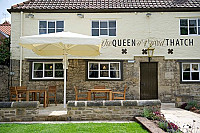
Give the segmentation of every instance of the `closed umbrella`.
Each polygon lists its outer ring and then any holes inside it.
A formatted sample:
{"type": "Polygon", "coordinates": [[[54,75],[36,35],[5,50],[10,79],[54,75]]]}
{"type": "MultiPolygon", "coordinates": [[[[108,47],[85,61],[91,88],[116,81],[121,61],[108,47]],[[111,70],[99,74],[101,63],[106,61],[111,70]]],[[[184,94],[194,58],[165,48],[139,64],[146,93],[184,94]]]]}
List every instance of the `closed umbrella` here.
{"type": "Polygon", "coordinates": [[[40,35],[26,36],[20,37],[20,41],[19,45],[31,50],[37,54],[43,56],[63,56],[64,82],[64,109],[66,106],[66,69],[68,68],[67,55],[82,56],[95,56],[100,55],[100,49],[101,39],[98,37],[89,36],[70,32],[60,32],[58,33],[44,34],[40,35]]]}

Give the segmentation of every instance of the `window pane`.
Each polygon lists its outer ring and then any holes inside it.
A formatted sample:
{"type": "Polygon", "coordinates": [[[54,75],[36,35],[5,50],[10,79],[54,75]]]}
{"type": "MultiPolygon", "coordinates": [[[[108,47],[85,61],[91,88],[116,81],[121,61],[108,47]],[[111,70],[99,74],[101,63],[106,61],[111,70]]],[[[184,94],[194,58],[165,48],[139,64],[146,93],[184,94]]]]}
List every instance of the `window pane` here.
{"type": "Polygon", "coordinates": [[[98,78],[98,71],[90,71],[89,74],[89,78],[98,78]]]}
{"type": "Polygon", "coordinates": [[[101,29],[100,31],[100,35],[108,35],[107,30],[108,29],[101,29]]]}
{"type": "Polygon", "coordinates": [[[200,27],[198,27],[198,35],[200,35],[200,27]]]}
{"type": "Polygon", "coordinates": [[[34,63],[34,70],[43,70],[43,63],[34,63]]]}
{"type": "Polygon", "coordinates": [[[109,36],[116,36],[116,29],[109,29],[109,36]]]}
{"type": "Polygon", "coordinates": [[[34,78],[42,78],[43,76],[43,71],[34,71],[34,78]]]}
{"type": "Polygon", "coordinates": [[[53,71],[45,71],[45,77],[53,77],[53,71]]]}
{"type": "Polygon", "coordinates": [[[92,21],[92,28],[99,28],[99,21],[92,21]]]}
{"type": "Polygon", "coordinates": [[[45,64],[45,70],[53,70],[53,64],[45,64]]]}
{"type": "Polygon", "coordinates": [[[107,28],[107,22],[105,22],[101,21],[100,24],[100,28],[107,28]]]}
{"type": "Polygon", "coordinates": [[[56,29],[56,32],[60,32],[64,31],[64,29],[56,29]]]}
{"type": "Polygon", "coordinates": [[[189,34],[197,34],[197,28],[195,27],[190,27],[189,30],[189,34]]]}
{"type": "Polygon", "coordinates": [[[119,70],[119,63],[110,63],[110,70],[119,70]]]}
{"type": "Polygon", "coordinates": [[[110,77],[113,78],[119,78],[119,71],[110,71],[110,77]]]}
{"type": "Polygon", "coordinates": [[[47,34],[47,29],[39,29],[39,34],[47,34]]]}
{"type": "Polygon", "coordinates": [[[55,77],[64,77],[64,72],[62,71],[55,71],[55,77]]]}
{"type": "Polygon", "coordinates": [[[56,28],[64,28],[64,21],[56,21],[56,28]]]}
{"type": "Polygon", "coordinates": [[[197,24],[196,20],[189,20],[189,26],[197,26],[197,24]]]}
{"type": "Polygon", "coordinates": [[[89,70],[98,70],[98,63],[89,63],[89,70]]]}
{"type": "Polygon", "coordinates": [[[100,77],[108,77],[109,75],[108,71],[101,71],[100,73],[100,77]]]}
{"type": "Polygon", "coordinates": [[[192,64],[192,71],[198,71],[198,64],[192,64]]]}
{"type": "Polygon", "coordinates": [[[109,28],[116,28],[116,21],[109,21],[109,28]]]}
{"type": "Polygon", "coordinates": [[[63,70],[63,64],[61,63],[55,63],[55,70],[63,70]]]}
{"type": "Polygon", "coordinates": [[[48,28],[55,28],[55,22],[48,22],[48,28]]]}
{"type": "Polygon", "coordinates": [[[39,28],[47,28],[47,21],[39,21],[39,28]]]}
{"type": "Polygon", "coordinates": [[[188,35],[188,28],[186,27],[181,27],[180,30],[181,35],[188,35]]]}
{"type": "Polygon", "coordinates": [[[92,36],[99,36],[99,29],[92,29],[92,36]]]}
{"type": "Polygon", "coordinates": [[[200,19],[198,19],[198,26],[200,26],[200,19]]]}
{"type": "Polygon", "coordinates": [[[192,80],[199,80],[199,72],[192,72],[192,80]]]}
{"type": "Polygon", "coordinates": [[[55,29],[48,29],[48,33],[55,33],[55,29]]]}
{"type": "Polygon", "coordinates": [[[180,22],[180,26],[188,26],[188,20],[186,19],[181,19],[180,22]]]}
{"type": "Polygon", "coordinates": [[[183,72],[183,80],[190,80],[190,72],[183,72]]]}
{"type": "Polygon", "coordinates": [[[183,71],[190,71],[190,64],[183,64],[183,71]]]}
{"type": "Polygon", "coordinates": [[[109,70],[109,64],[100,64],[100,70],[109,70]]]}

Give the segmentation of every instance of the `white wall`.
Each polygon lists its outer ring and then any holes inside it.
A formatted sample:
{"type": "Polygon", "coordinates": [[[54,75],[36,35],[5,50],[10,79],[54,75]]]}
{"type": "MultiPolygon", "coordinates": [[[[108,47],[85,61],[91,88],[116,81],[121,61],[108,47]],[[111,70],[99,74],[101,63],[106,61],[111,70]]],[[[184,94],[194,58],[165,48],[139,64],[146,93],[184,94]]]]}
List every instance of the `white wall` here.
{"type": "MultiPolygon", "coordinates": [[[[146,43],[146,47],[144,42],[148,40],[153,41],[164,41],[164,44],[162,46],[158,46],[152,45],[155,49],[155,56],[165,56],[166,59],[200,59],[200,36],[180,36],[179,29],[179,18],[200,18],[200,12],[192,12],[188,13],[184,12],[180,13],[176,12],[153,12],[150,17],[146,17],[146,13],[88,13],[84,13],[84,18],[79,18],[76,13],[33,13],[35,18],[25,18],[26,12],[23,16],[23,36],[36,35],[38,34],[38,26],[39,20],[65,20],[65,31],[74,32],[89,35],[91,35],[91,20],[117,20],[117,37],[102,37],[104,43],[102,43],[101,55],[97,57],[91,57],[98,59],[134,59],[134,56],[148,56],[142,54],[142,49],[147,49],[150,43],[146,43]],[[114,47],[111,42],[109,46],[103,46],[106,40],[112,42],[115,38],[115,40],[122,39],[127,39],[135,39],[136,43],[136,46],[128,46],[125,42],[125,46],[114,47]],[[184,44],[181,46],[167,46],[167,41],[163,39],[179,39],[179,43],[181,43],[181,39],[193,39],[193,46],[185,46],[184,44]],[[122,49],[127,49],[127,54],[122,54],[122,49]],[[168,54],[168,49],[173,49],[173,54],[168,54]],[[137,44],[140,44],[139,47],[137,44]]],[[[20,13],[11,13],[12,20],[11,45],[12,59],[19,59],[20,54],[19,49],[20,26],[20,13]]],[[[50,57],[42,57],[35,55],[31,50],[24,49],[24,58],[52,58],[50,57]]],[[[80,58],[88,58],[86,57],[77,57],[80,58]]]]}

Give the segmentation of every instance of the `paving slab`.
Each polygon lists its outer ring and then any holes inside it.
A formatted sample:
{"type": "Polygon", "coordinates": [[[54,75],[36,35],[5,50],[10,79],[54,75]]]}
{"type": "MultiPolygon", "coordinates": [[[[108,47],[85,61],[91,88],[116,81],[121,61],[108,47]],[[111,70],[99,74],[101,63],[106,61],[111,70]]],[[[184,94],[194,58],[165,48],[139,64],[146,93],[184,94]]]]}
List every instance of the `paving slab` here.
{"type": "Polygon", "coordinates": [[[39,114],[37,115],[42,116],[56,116],[67,115],[67,108],[64,108],[63,104],[57,104],[57,106],[54,105],[56,104],[49,104],[48,107],[45,108],[41,105],[39,108],[39,114]]]}
{"type": "Polygon", "coordinates": [[[200,114],[194,113],[190,111],[184,110],[179,108],[175,108],[175,104],[173,103],[162,103],[161,108],[161,112],[164,114],[165,118],[171,122],[172,122],[179,126],[182,132],[183,131],[185,133],[189,132],[194,133],[200,133],[200,114]]]}
{"type": "Polygon", "coordinates": [[[140,122],[143,126],[147,128],[149,132],[150,131],[152,133],[165,133],[162,129],[157,126],[156,124],[144,117],[136,117],[136,120],[140,122]]]}

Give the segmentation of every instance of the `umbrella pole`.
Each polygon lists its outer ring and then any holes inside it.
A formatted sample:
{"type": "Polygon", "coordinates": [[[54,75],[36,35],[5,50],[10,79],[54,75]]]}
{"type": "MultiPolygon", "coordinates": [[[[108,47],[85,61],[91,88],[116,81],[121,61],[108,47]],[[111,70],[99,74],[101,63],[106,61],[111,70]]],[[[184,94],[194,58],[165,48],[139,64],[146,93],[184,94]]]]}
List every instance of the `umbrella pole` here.
{"type": "Polygon", "coordinates": [[[63,59],[64,67],[64,108],[66,108],[66,79],[67,75],[66,74],[66,69],[68,68],[67,64],[68,66],[67,55],[68,54],[64,54],[64,61],[63,59]]]}

